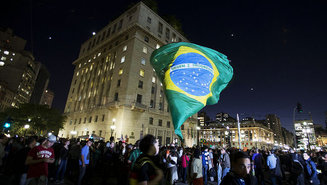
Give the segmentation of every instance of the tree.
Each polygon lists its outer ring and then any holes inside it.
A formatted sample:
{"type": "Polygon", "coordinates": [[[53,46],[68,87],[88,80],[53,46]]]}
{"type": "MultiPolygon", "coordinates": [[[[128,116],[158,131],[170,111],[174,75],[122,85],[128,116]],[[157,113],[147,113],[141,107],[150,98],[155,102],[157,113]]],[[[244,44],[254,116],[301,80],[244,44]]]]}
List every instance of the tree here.
{"type": "Polygon", "coordinates": [[[51,132],[52,131],[56,132],[63,127],[64,123],[67,117],[63,115],[56,109],[49,108],[47,105],[43,105],[33,104],[25,103],[27,104],[22,104],[17,108],[10,108],[0,114],[0,118],[2,122],[6,121],[9,117],[12,121],[11,126],[11,133],[21,134],[25,131],[23,126],[27,124],[30,125],[29,132],[34,134],[43,135],[43,133],[51,132]]]}

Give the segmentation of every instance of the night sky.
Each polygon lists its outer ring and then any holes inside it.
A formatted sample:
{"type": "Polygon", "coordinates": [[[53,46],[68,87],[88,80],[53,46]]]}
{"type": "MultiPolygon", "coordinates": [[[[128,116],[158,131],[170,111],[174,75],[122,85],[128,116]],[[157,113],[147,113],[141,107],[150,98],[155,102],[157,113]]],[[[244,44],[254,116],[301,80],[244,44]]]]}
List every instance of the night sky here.
{"type": "MultiPolygon", "coordinates": [[[[209,106],[205,109],[213,119],[216,112],[227,112],[236,118],[236,113],[240,113],[241,117],[252,116],[262,120],[267,113],[273,113],[279,116],[284,127],[292,130],[292,112],[297,102],[301,102],[305,112],[311,112],[314,123],[324,124],[327,107],[327,59],[327,26],[326,22],[327,16],[327,1],[320,0],[304,1],[240,1],[231,0],[225,1],[178,1],[166,0],[158,2],[159,10],[159,15],[174,15],[181,21],[184,33],[191,42],[212,48],[228,56],[234,69],[234,77],[227,88],[222,92],[220,100],[217,105],[209,106]]],[[[53,106],[63,111],[68,93],[74,69],[72,63],[78,56],[80,45],[90,37],[93,31],[98,31],[119,15],[124,12],[131,3],[136,1],[99,1],[71,0],[67,1],[51,0],[9,0],[6,5],[0,7],[0,26],[13,28],[15,34],[27,40],[27,50],[32,50],[36,59],[46,65],[51,75],[49,87],[55,94],[53,106]]]]}

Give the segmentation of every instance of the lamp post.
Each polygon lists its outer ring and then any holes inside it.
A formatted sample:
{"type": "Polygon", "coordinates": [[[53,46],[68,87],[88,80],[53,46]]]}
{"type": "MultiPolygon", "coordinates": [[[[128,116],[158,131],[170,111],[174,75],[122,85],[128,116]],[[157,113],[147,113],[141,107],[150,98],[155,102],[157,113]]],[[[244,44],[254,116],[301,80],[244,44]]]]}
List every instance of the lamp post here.
{"type": "Polygon", "coordinates": [[[30,125],[26,124],[25,126],[24,124],[24,129],[25,129],[24,133],[24,137],[25,137],[27,129],[31,128],[30,127],[30,125]]]}
{"type": "Polygon", "coordinates": [[[116,128],[115,123],[116,119],[114,117],[112,120],[113,124],[114,125],[110,126],[111,130],[111,138],[113,135],[113,133],[116,128]]]}

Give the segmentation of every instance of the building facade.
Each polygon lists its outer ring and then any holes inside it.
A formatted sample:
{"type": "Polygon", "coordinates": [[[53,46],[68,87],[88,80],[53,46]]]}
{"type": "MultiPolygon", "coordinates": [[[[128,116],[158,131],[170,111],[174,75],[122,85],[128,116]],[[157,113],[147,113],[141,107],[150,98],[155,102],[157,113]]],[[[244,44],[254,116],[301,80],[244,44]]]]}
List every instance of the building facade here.
{"type": "Polygon", "coordinates": [[[54,98],[54,92],[53,92],[49,90],[45,90],[42,95],[42,97],[40,101],[40,104],[43,105],[48,105],[50,109],[52,107],[52,103],[54,98]]]}
{"type": "MultiPolygon", "coordinates": [[[[228,146],[232,147],[239,148],[239,144],[238,139],[239,137],[237,125],[237,122],[227,122],[223,123],[215,121],[207,124],[207,125],[201,128],[199,135],[200,141],[202,138],[202,141],[209,145],[214,145],[220,147],[228,147],[228,146]]],[[[242,121],[240,124],[240,136],[241,148],[247,147],[248,148],[253,148],[253,147],[262,149],[267,148],[272,148],[274,144],[274,138],[273,131],[265,126],[259,123],[251,121],[242,121]]]]}
{"type": "Polygon", "coordinates": [[[266,121],[268,128],[272,129],[274,132],[274,138],[275,144],[281,145],[282,144],[283,144],[282,130],[281,123],[279,117],[276,116],[278,115],[273,114],[269,114],[267,115],[266,116],[266,121]]]}
{"type": "Polygon", "coordinates": [[[314,125],[312,120],[295,120],[294,126],[295,130],[296,138],[296,142],[297,148],[303,149],[307,149],[309,148],[313,149],[316,145],[316,139],[315,134],[314,125]]]}
{"type": "Polygon", "coordinates": [[[36,79],[36,66],[34,62],[34,56],[29,52],[24,50],[26,44],[25,40],[13,34],[13,31],[10,29],[6,29],[0,28],[0,82],[7,84],[7,89],[14,94],[12,99],[10,103],[12,106],[16,106],[22,103],[29,103],[34,87],[36,79]]]}
{"type": "MultiPolygon", "coordinates": [[[[36,62],[36,70],[37,76],[35,84],[32,95],[30,101],[30,103],[37,104],[45,104],[40,101],[44,99],[44,95],[49,91],[47,90],[50,78],[50,74],[47,69],[42,63],[38,62],[36,62]]],[[[51,92],[49,92],[49,94],[54,94],[51,92]]],[[[52,104],[52,99],[51,102],[52,104]]]]}
{"type": "Polygon", "coordinates": [[[282,127],[282,144],[285,146],[289,147],[293,147],[293,148],[295,147],[294,142],[294,134],[286,129],[287,128],[282,127]]]}
{"type": "MultiPolygon", "coordinates": [[[[178,137],[174,134],[174,130],[170,115],[169,107],[166,100],[162,86],[151,65],[149,60],[152,52],[161,46],[168,43],[181,41],[188,42],[188,40],[149,8],[141,2],[124,13],[101,30],[81,45],[80,53],[78,59],[73,62],[75,69],[64,112],[68,118],[63,130],[58,133],[62,137],[74,137],[93,134],[103,137],[108,140],[111,135],[117,139],[123,139],[133,143],[146,134],[154,134],[159,140],[161,145],[167,144],[172,142],[178,137]]],[[[182,131],[185,138],[185,144],[191,146],[196,143],[196,127],[197,121],[195,116],[191,116],[184,124],[182,131]]]]}

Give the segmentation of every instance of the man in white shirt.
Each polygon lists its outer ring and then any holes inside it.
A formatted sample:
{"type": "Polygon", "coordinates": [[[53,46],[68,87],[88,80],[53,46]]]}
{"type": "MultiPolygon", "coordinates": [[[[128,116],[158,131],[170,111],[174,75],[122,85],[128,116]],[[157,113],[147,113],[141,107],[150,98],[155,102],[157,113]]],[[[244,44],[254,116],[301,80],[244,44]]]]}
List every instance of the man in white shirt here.
{"type": "Polygon", "coordinates": [[[275,173],[277,161],[277,159],[274,154],[274,151],[269,151],[269,156],[267,158],[267,166],[269,167],[270,173],[270,177],[273,185],[276,185],[276,178],[275,173]]]}
{"type": "Polygon", "coordinates": [[[192,179],[193,185],[203,185],[203,181],[202,168],[202,161],[200,157],[200,150],[196,148],[193,154],[194,157],[193,158],[191,170],[191,175],[190,175],[192,179]]]}

